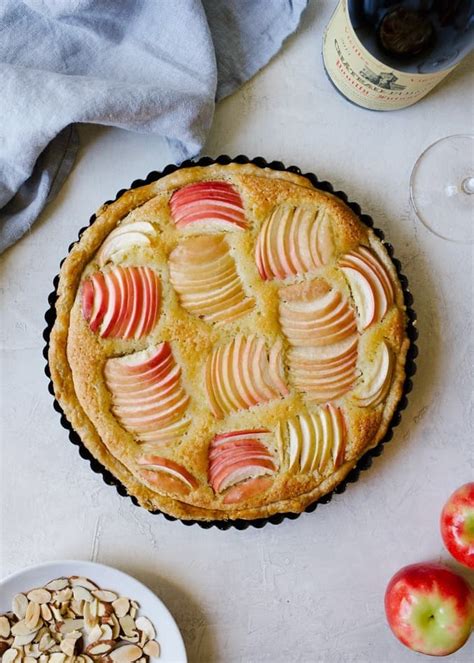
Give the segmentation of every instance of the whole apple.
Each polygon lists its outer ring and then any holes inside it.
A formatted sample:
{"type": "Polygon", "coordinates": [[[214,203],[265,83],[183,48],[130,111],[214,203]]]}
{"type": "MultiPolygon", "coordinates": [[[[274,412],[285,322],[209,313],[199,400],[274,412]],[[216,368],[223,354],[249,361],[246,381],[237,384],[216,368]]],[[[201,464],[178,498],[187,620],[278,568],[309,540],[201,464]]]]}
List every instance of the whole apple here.
{"type": "Polygon", "coordinates": [[[440,521],[442,538],[448,550],[456,560],[474,570],[474,482],[464,484],[459,488],[450,496],[443,509],[440,521]]]}
{"type": "Polygon", "coordinates": [[[420,563],[404,567],[393,576],[388,585],[385,596],[385,610],[390,627],[397,638],[406,646],[421,653],[440,656],[449,654],[460,648],[467,640],[473,627],[474,617],[474,592],[464,579],[441,564],[431,563],[420,563]]]}

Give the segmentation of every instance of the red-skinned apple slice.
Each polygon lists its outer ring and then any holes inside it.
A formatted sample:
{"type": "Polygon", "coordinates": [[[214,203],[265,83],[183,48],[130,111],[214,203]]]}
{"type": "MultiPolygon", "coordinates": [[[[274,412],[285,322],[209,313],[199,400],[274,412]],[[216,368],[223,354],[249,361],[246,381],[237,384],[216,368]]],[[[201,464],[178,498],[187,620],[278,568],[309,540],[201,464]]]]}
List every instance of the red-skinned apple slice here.
{"type": "Polygon", "coordinates": [[[275,473],[277,466],[273,453],[268,447],[267,442],[269,435],[268,431],[260,429],[250,430],[233,431],[217,435],[211,443],[209,449],[209,460],[208,479],[211,486],[217,494],[236,484],[265,475],[275,473]]]}
{"type": "Polygon", "coordinates": [[[254,300],[246,296],[228,245],[224,237],[219,235],[206,235],[201,237],[195,237],[183,239],[172,252],[169,259],[171,283],[178,294],[182,306],[190,313],[210,322],[222,323],[230,321],[247,314],[254,308],[254,300]]]}
{"type": "Polygon", "coordinates": [[[119,262],[132,248],[140,246],[145,247],[151,245],[151,239],[155,233],[153,225],[146,221],[138,221],[117,226],[111,233],[110,233],[98,251],[96,258],[100,267],[102,267],[108,262],[119,262]]]}
{"type": "Polygon", "coordinates": [[[181,482],[190,490],[197,488],[198,483],[194,476],[181,465],[176,462],[164,457],[153,455],[145,455],[137,460],[138,465],[144,468],[147,473],[148,478],[156,472],[167,474],[181,482]]]}
{"type": "Polygon", "coordinates": [[[236,485],[229,489],[223,499],[224,504],[236,504],[243,501],[248,501],[257,495],[269,490],[273,484],[273,478],[266,476],[257,477],[236,485]]]}
{"type": "Polygon", "coordinates": [[[269,218],[263,223],[256,243],[255,258],[258,270],[262,279],[282,279],[299,274],[303,274],[314,270],[330,261],[333,253],[333,242],[330,230],[328,217],[313,208],[297,207],[282,204],[275,208],[269,218]]]}
{"type": "Polygon", "coordinates": [[[236,189],[228,183],[223,181],[208,181],[188,185],[174,192],[170,201],[171,214],[177,228],[182,229],[211,230],[215,231],[243,229],[247,227],[242,201],[240,196],[236,189]]]}
{"type": "Polygon", "coordinates": [[[288,391],[283,379],[283,369],[281,359],[281,342],[278,340],[276,349],[272,348],[268,354],[263,339],[253,335],[248,337],[238,334],[231,342],[223,346],[215,347],[207,359],[204,369],[204,381],[210,408],[216,418],[220,418],[229,413],[243,409],[247,409],[255,405],[287,395],[288,391]]]}
{"type": "MultiPolygon", "coordinates": [[[[298,415],[288,420],[284,426],[280,426],[278,434],[282,441],[287,429],[288,443],[288,471],[296,473],[316,472],[323,475],[332,457],[332,464],[335,470],[344,462],[346,435],[346,429],[344,417],[341,409],[330,404],[313,411],[298,415]]],[[[280,446],[285,447],[283,440],[280,446]]]]}
{"type": "Polygon", "coordinates": [[[186,413],[189,402],[189,397],[184,390],[181,379],[181,369],[175,362],[169,343],[164,342],[155,347],[126,356],[107,360],[104,372],[105,380],[112,397],[112,411],[122,426],[140,440],[157,446],[180,438],[191,423],[186,413]]]}
{"type": "Polygon", "coordinates": [[[92,312],[89,321],[90,331],[97,332],[100,326],[100,324],[107,310],[109,297],[109,294],[104,277],[103,272],[96,272],[91,278],[91,283],[94,293],[94,299],[92,312]]]}
{"type": "Polygon", "coordinates": [[[84,282],[82,293],[82,309],[83,317],[88,321],[90,320],[92,313],[94,301],[94,288],[91,281],[88,280],[84,282]]]}

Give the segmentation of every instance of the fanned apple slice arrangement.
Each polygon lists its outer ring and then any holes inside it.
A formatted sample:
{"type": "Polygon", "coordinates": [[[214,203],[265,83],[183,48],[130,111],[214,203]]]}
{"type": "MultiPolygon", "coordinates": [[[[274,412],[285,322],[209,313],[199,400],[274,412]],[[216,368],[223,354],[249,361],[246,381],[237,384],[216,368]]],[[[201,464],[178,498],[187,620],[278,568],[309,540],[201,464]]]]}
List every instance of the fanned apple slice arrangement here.
{"type": "MultiPolygon", "coordinates": [[[[346,436],[346,426],[341,409],[329,403],[315,412],[301,414],[286,421],[288,445],[288,471],[293,472],[299,472],[303,473],[316,472],[322,474],[332,460],[333,467],[337,469],[342,463],[344,459],[346,436]]],[[[284,447],[285,433],[280,425],[278,433],[284,447]]]]}
{"type": "Polygon", "coordinates": [[[290,345],[288,360],[291,378],[296,388],[304,392],[310,402],[320,403],[341,397],[350,390],[356,378],[357,347],[358,343],[356,317],[346,298],[322,279],[318,279],[280,289],[280,322],[282,330],[290,345]]]}
{"type": "Polygon", "coordinates": [[[84,282],[82,292],[82,309],[84,317],[89,323],[91,331],[96,332],[103,338],[139,339],[149,334],[155,326],[159,314],[160,298],[160,279],[154,270],[148,267],[125,267],[117,266],[105,271],[98,271],[84,282]]]}
{"type": "MultiPolygon", "coordinates": [[[[344,465],[348,444],[348,424],[344,398],[354,408],[375,408],[387,399],[397,359],[388,342],[382,339],[360,363],[361,336],[372,326],[382,321],[395,301],[395,288],[388,270],[373,249],[362,245],[338,257],[331,212],[324,205],[277,203],[254,231],[252,252],[260,279],[278,295],[274,313],[282,333],[280,338],[252,326],[247,317],[258,310],[257,295],[249,296],[248,280],[240,273],[234,233],[252,231],[239,190],[226,180],[191,183],[174,191],[169,199],[172,234],[168,258],[169,278],[164,270],[163,296],[176,297],[183,312],[210,325],[218,340],[202,361],[203,393],[217,429],[207,448],[207,484],[223,505],[231,506],[260,497],[271,490],[279,475],[310,475],[319,480],[344,465]],[[233,431],[227,417],[291,397],[299,393],[298,407],[267,427],[233,431]],[[235,322],[236,331],[229,338],[224,325],[235,322]]],[[[145,347],[134,344],[128,354],[108,357],[104,366],[104,378],[110,397],[110,410],[121,426],[133,436],[139,448],[133,472],[153,490],[185,498],[202,488],[202,480],[187,468],[186,456],[170,457],[191,432],[191,394],[171,342],[156,340],[157,332],[145,347]]],[[[82,312],[91,332],[100,338],[136,342],[152,334],[160,320],[161,279],[151,266],[122,264],[151,255],[158,238],[156,228],[148,220],[120,223],[105,239],[94,258],[98,268],[83,281],[81,294],[82,312]]]]}
{"type": "Polygon", "coordinates": [[[267,280],[276,278],[280,279],[313,271],[331,261],[333,253],[333,242],[329,225],[329,218],[323,210],[298,206],[279,205],[263,224],[257,239],[255,251],[255,258],[258,270],[262,279],[267,280]]]}
{"type": "Polygon", "coordinates": [[[179,297],[181,305],[190,313],[211,323],[224,323],[233,321],[249,313],[254,307],[254,300],[246,296],[227,242],[222,235],[205,235],[196,237],[190,237],[182,240],[169,256],[170,280],[179,297]]]}
{"type": "Polygon", "coordinates": [[[216,418],[221,419],[233,412],[247,409],[259,404],[287,395],[289,391],[284,381],[282,357],[282,346],[281,341],[276,342],[268,353],[264,339],[255,335],[245,337],[240,333],[233,341],[222,346],[214,348],[207,360],[205,367],[205,385],[210,409],[216,418]]]}
{"type": "Polygon", "coordinates": [[[104,373],[107,386],[112,396],[112,411],[124,428],[136,436],[139,441],[160,445],[179,440],[188,428],[190,421],[186,414],[189,398],[181,384],[181,369],[174,359],[169,343],[163,342],[154,348],[117,358],[108,359],[105,365],[104,373]]]}
{"type": "Polygon", "coordinates": [[[247,227],[241,196],[231,184],[223,181],[208,181],[191,184],[175,191],[172,196],[170,202],[171,214],[177,228],[182,230],[203,231],[212,231],[244,229],[247,227]]]}
{"type": "Polygon", "coordinates": [[[209,483],[216,493],[222,493],[228,489],[223,500],[225,504],[232,504],[251,497],[266,490],[271,487],[272,481],[267,475],[272,475],[277,471],[278,467],[274,452],[271,448],[270,441],[270,431],[264,429],[235,431],[219,434],[215,436],[209,447],[209,460],[208,477],[209,483]]]}

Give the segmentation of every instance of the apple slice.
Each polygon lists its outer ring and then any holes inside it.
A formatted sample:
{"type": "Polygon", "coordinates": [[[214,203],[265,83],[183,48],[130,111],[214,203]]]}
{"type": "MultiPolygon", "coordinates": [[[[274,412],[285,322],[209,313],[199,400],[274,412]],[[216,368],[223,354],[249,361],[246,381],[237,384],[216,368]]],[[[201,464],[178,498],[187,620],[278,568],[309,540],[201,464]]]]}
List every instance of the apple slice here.
{"type": "Polygon", "coordinates": [[[158,276],[154,270],[148,267],[125,267],[117,266],[105,272],[96,272],[83,284],[82,295],[82,310],[84,318],[88,321],[91,331],[98,332],[102,338],[109,338],[138,339],[149,334],[155,326],[158,317],[160,300],[160,282],[158,276]]]}
{"type": "Polygon", "coordinates": [[[250,408],[258,404],[286,396],[289,392],[284,381],[283,366],[281,359],[282,348],[281,341],[277,341],[268,354],[264,340],[254,335],[248,337],[238,334],[231,342],[214,348],[207,360],[204,367],[204,380],[209,406],[215,417],[219,419],[232,412],[250,408]]]}
{"type": "Polygon", "coordinates": [[[315,347],[335,344],[349,337],[353,337],[357,330],[355,314],[348,302],[339,291],[330,288],[329,284],[321,278],[314,281],[297,284],[279,290],[280,302],[279,312],[281,328],[292,347],[315,347]]]}
{"type": "Polygon", "coordinates": [[[159,446],[180,439],[189,426],[190,420],[186,413],[189,402],[189,397],[184,390],[181,380],[181,369],[175,362],[169,343],[164,341],[157,346],[122,357],[108,359],[105,365],[104,374],[106,384],[112,396],[112,411],[122,426],[139,440],[159,446]]]}
{"type": "Polygon", "coordinates": [[[225,238],[219,235],[206,235],[198,237],[186,238],[171,252],[169,259],[171,283],[178,294],[181,305],[190,313],[209,322],[218,323],[226,323],[249,313],[254,307],[254,300],[246,296],[232,256],[225,238]]]}
{"type": "Polygon", "coordinates": [[[341,409],[330,404],[323,407],[314,412],[307,412],[293,417],[287,421],[286,425],[280,426],[278,435],[280,436],[282,447],[284,447],[285,428],[288,441],[288,471],[295,473],[305,473],[312,472],[323,475],[331,461],[334,469],[340,467],[344,460],[346,441],[346,427],[344,417],[341,409]]]}
{"type": "Polygon", "coordinates": [[[177,492],[180,494],[187,494],[198,487],[198,483],[195,477],[184,467],[176,462],[164,457],[149,454],[138,458],[137,463],[139,467],[138,471],[144,478],[160,490],[167,492],[177,492]]]}
{"type": "Polygon", "coordinates": [[[266,476],[260,476],[243,482],[236,485],[229,489],[225,495],[223,501],[224,504],[236,504],[243,501],[248,501],[257,495],[269,490],[273,484],[273,478],[266,476]]]}
{"type": "Polygon", "coordinates": [[[284,279],[288,277],[313,271],[332,260],[334,246],[331,233],[329,216],[318,208],[313,207],[293,206],[282,204],[275,208],[270,216],[262,225],[256,243],[255,257],[257,268],[262,279],[284,279]]]}
{"type": "Polygon", "coordinates": [[[234,431],[219,434],[214,438],[209,447],[209,457],[208,482],[216,493],[225,491],[229,487],[247,480],[273,473],[277,470],[277,464],[273,453],[269,448],[268,443],[269,431],[260,429],[253,430],[234,431]]]}
{"type": "Polygon", "coordinates": [[[362,374],[360,386],[355,390],[351,397],[352,401],[360,407],[367,407],[377,405],[383,401],[389,390],[392,378],[394,366],[394,355],[386,343],[383,340],[372,364],[367,371],[362,374]]]}
{"type": "Polygon", "coordinates": [[[84,282],[82,293],[82,310],[83,316],[85,320],[90,321],[93,309],[94,301],[94,288],[91,281],[89,280],[84,282]]]}
{"type": "Polygon", "coordinates": [[[174,192],[170,200],[171,214],[177,228],[186,230],[209,231],[217,231],[243,229],[247,227],[242,201],[239,193],[232,185],[224,181],[208,181],[188,185],[174,192]]]}
{"type": "Polygon", "coordinates": [[[358,313],[359,327],[363,330],[373,324],[382,320],[389,308],[394,303],[395,293],[394,288],[387,270],[375,253],[366,247],[361,246],[355,250],[345,255],[340,259],[339,264],[348,281],[358,313]]]}
{"type": "Polygon", "coordinates": [[[101,246],[96,256],[96,260],[101,268],[108,262],[119,262],[135,247],[146,247],[151,245],[151,239],[155,234],[155,230],[152,224],[146,221],[138,221],[130,223],[122,224],[116,227],[107,237],[101,246]]]}

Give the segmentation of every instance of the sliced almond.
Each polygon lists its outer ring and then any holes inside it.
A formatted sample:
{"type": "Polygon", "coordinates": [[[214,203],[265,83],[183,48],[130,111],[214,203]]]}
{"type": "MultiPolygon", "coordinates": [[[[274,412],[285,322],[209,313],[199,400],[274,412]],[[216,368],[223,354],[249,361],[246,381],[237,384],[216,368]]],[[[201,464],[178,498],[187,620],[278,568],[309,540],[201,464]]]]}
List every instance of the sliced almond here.
{"type": "Polygon", "coordinates": [[[65,603],[71,600],[72,596],[72,589],[69,587],[67,587],[63,589],[58,591],[53,594],[53,601],[56,603],[65,603]]]}
{"type": "Polygon", "coordinates": [[[92,656],[101,656],[107,654],[113,650],[116,644],[115,640],[100,640],[89,645],[86,649],[86,653],[92,656]]]}
{"type": "Polygon", "coordinates": [[[109,640],[113,639],[113,631],[110,625],[106,624],[105,624],[100,627],[101,633],[102,634],[100,639],[103,640],[109,640]]]}
{"type": "Polygon", "coordinates": [[[101,590],[97,589],[97,590],[92,591],[92,595],[100,601],[103,602],[107,603],[111,603],[117,599],[119,597],[114,592],[106,590],[101,590]]]}
{"type": "Polygon", "coordinates": [[[47,651],[52,648],[55,643],[55,641],[51,636],[49,633],[45,633],[41,638],[39,642],[39,649],[42,653],[43,652],[47,651]]]}
{"type": "Polygon", "coordinates": [[[48,663],[64,663],[66,659],[66,655],[63,653],[57,652],[59,653],[54,653],[49,656],[49,660],[48,663]]]}
{"type": "Polygon", "coordinates": [[[118,618],[124,617],[128,612],[130,608],[130,600],[125,597],[121,597],[113,601],[112,605],[116,614],[118,618]]]}
{"type": "Polygon", "coordinates": [[[60,632],[63,636],[67,634],[78,629],[82,629],[84,625],[84,619],[66,619],[60,628],[60,632]]]}
{"type": "Polygon", "coordinates": [[[49,590],[50,591],[58,591],[63,589],[69,586],[69,580],[66,578],[58,578],[51,581],[45,585],[45,589],[49,590]]]}
{"type": "Polygon", "coordinates": [[[35,658],[33,657],[26,656],[22,658],[22,663],[35,663],[35,658]]]}
{"type": "Polygon", "coordinates": [[[138,644],[141,646],[140,640],[140,636],[138,632],[139,631],[135,631],[130,635],[123,635],[121,636],[122,640],[123,640],[129,643],[138,644]]]}
{"type": "Polygon", "coordinates": [[[40,604],[36,602],[29,602],[24,620],[26,626],[31,630],[35,630],[40,624],[41,617],[41,613],[40,604]]]}
{"type": "Polygon", "coordinates": [[[3,615],[1,616],[0,617],[0,637],[5,639],[9,637],[10,635],[10,629],[11,631],[10,623],[7,617],[3,615]]]}
{"type": "Polygon", "coordinates": [[[156,634],[154,627],[150,620],[144,616],[139,616],[136,620],[135,624],[137,629],[145,634],[149,640],[153,640],[156,634]]]}
{"type": "Polygon", "coordinates": [[[41,604],[40,608],[41,612],[42,619],[47,622],[51,621],[53,617],[52,614],[51,610],[48,604],[41,604]]]}
{"type": "Polygon", "coordinates": [[[38,643],[32,643],[34,644],[26,645],[24,648],[25,654],[30,657],[34,659],[40,658],[41,652],[39,648],[38,643]]]}
{"type": "Polygon", "coordinates": [[[102,636],[103,633],[100,625],[96,624],[89,632],[88,635],[88,639],[90,643],[92,643],[98,640],[103,639],[102,636]]]}
{"type": "Polygon", "coordinates": [[[161,650],[159,643],[155,640],[149,640],[145,645],[143,648],[143,652],[148,656],[152,658],[159,658],[161,650]]]}
{"type": "Polygon", "coordinates": [[[27,595],[28,600],[36,603],[41,604],[50,602],[52,598],[51,593],[47,589],[43,588],[38,588],[40,589],[35,589],[30,591],[27,595]]]}
{"type": "Polygon", "coordinates": [[[118,638],[120,634],[120,625],[119,621],[115,615],[116,614],[112,614],[111,617],[111,624],[113,636],[114,640],[118,638]]]}
{"type": "Polygon", "coordinates": [[[122,646],[115,649],[109,654],[110,659],[116,663],[131,663],[139,659],[142,655],[142,651],[139,646],[132,644],[122,646]]]}
{"type": "Polygon", "coordinates": [[[6,650],[3,654],[2,659],[2,663],[13,663],[17,658],[18,656],[18,661],[20,661],[21,660],[20,653],[18,649],[11,648],[6,650]]]}
{"type": "Polygon", "coordinates": [[[99,589],[98,586],[89,579],[84,577],[75,576],[71,576],[69,580],[71,587],[82,586],[90,591],[99,589]]]}
{"type": "Polygon", "coordinates": [[[84,619],[85,627],[87,631],[91,631],[98,624],[97,611],[97,602],[95,601],[92,603],[85,603],[83,609],[83,615],[84,619]]]}
{"type": "Polygon", "coordinates": [[[56,606],[52,605],[50,605],[50,609],[56,622],[62,622],[62,616],[60,610],[56,606]]]}
{"type": "Polygon", "coordinates": [[[20,620],[24,619],[28,605],[28,601],[27,597],[23,594],[17,594],[13,599],[12,606],[12,610],[15,615],[20,620]]]}
{"type": "Polygon", "coordinates": [[[76,601],[84,601],[89,602],[93,601],[93,597],[90,591],[84,587],[80,585],[76,585],[73,589],[73,596],[76,601]]]}
{"type": "Polygon", "coordinates": [[[36,636],[36,632],[32,631],[34,632],[24,635],[16,635],[13,642],[13,646],[19,648],[31,643],[35,638],[36,636]]]}
{"type": "Polygon", "coordinates": [[[38,629],[33,629],[26,625],[25,620],[21,620],[12,626],[11,631],[11,632],[14,636],[19,635],[28,635],[38,629]]]}
{"type": "MultiPolygon", "coordinates": [[[[77,648],[78,642],[75,638],[67,637],[60,643],[60,648],[62,652],[68,656],[72,657],[75,653],[77,648]]],[[[81,636],[79,633],[79,639],[81,636]]]]}
{"type": "Polygon", "coordinates": [[[135,621],[128,615],[127,615],[119,619],[120,626],[125,635],[129,636],[133,635],[137,625],[135,621]]]}

